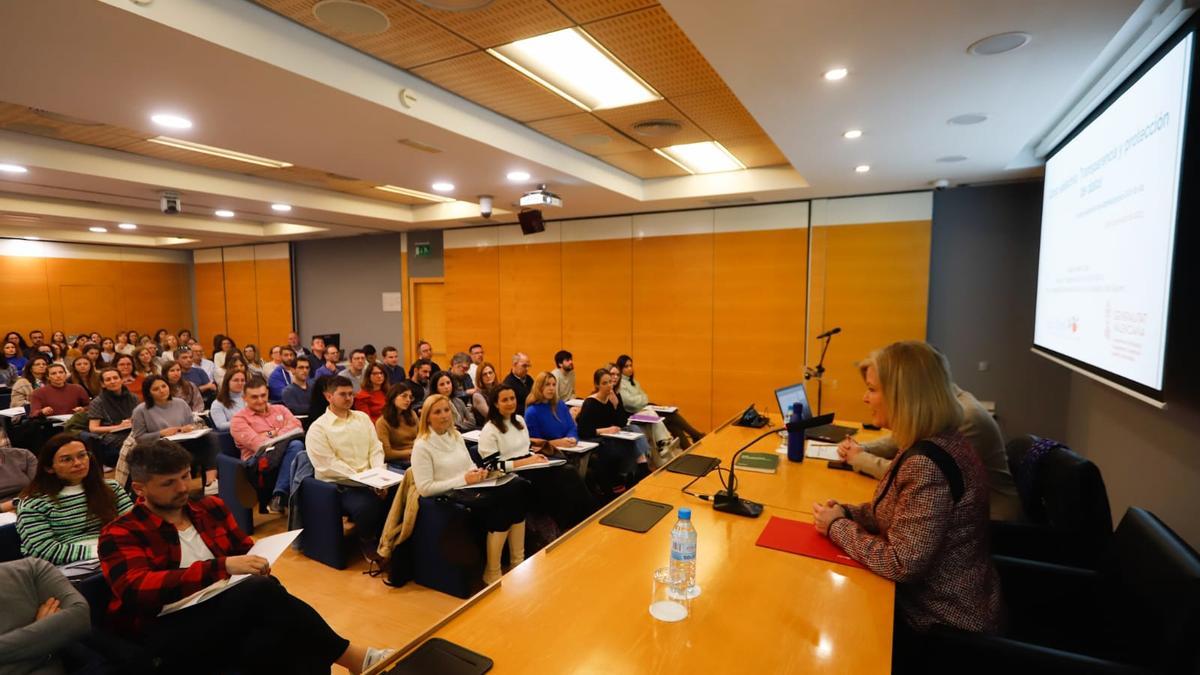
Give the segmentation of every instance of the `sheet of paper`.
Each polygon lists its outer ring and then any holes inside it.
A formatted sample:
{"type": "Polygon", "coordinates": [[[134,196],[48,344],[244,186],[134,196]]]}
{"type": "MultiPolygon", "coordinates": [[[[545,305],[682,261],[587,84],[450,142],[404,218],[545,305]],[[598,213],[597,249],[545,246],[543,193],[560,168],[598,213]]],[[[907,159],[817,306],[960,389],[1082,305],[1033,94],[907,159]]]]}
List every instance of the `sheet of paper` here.
{"type": "MultiPolygon", "coordinates": [[[[247,574],[232,575],[229,579],[217,582],[181,600],[164,607],[158,616],[163,616],[198,604],[214,597],[251,576],[247,574]]],[[[246,555],[257,555],[264,558],[273,565],[279,557],[291,544],[302,531],[302,528],[281,533],[258,540],[246,555]]]]}
{"type": "Polygon", "coordinates": [[[837,450],[837,444],[811,440],[806,440],[805,457],[834,461],[841,460],[837,450]]]}
{"type": "Polygon", "coordinates": [[[644,411],[633,414],[628,418],[630,422],[653,424],[660,422],[661,418],[652,411],[648,412],[644,411]]]}
{"type": "Polygon", "coordinates": [[[598,447],[598,443],[587,441],[578,441],[575,446],[558,448],[561,452],[570,453],[584,453],[589,451],[598,447]]]}
{"type": "Polygon", "coordinates": [[[15,512],[5,512],[0,514],[0,526],[12,524],[16,522],[17,518],[15,512]]]}
{"type": "Polygon", "coordinates": [[[72,414],[64,414],[62,415],[53,415],[47,416],[48,419],[64,423],[71,419],[72,414]]]}
{"type": "Polygon", "coordinates": [[[280,441],[286,441],[295,438],[303,436],[305,432],[302,427],[293,429],[278,435],[276,437],[268,439],[259,448],[265,448],[278,445],[282,445],[280,441]]]}
{"type": "Polygon", "coordinates": [[[26,414],[25,407],[16,407],[0,410],[0,416],[10,417],[10,418],[26,414]]]}
{"type": "Polygon", "coordinates": [[[675,412],[679,409],[675,406],[648,405],[646,409],[665,414],[670,414],[675,412]]]}
{"type": "Polygon", "coordinates": [[[394,472],[386,468],[381,468],[366,471],[351,476],[352,479],[366,486],[379,489],[384,489],[400,483],[404,477],[403,473],[394,472]]]}
{"type": "Polygon", "coordinates": [[[497,487],[505,484],[516,478],[515,474],[505,474],[498,477],[484,480],[474,484],[461,486],[455,489],[463,490],[464,489],[489,488],[497,487]]]}
{"type": "Polygon", "coordinates": [[[532,464],[514,468],[513,471],[520,471],[541,469],[548,468],[565,464],[567,460],[561,459],[557,459],[551,458],[547,463],[532,464]]]}
{"type": "Polygon", "coordinates": [[[601,436],[626,440],[636,440],[644,435],[638,433],[627,431],[617,431],[619,432],[601,434],[601,436]]]}
{"type": "Polygon", "coordinates": [[[188,432],[182,432],[174,435],[166,436],[167,440],[178,441],[188,440],[198,438],[207,434],[212,430],[206,427],[205,427],[200,429],[196,429],[188,432]]]}
{"type": "Polygon", "coordinates": [[[580,407],[584,404],[584,400],[579,398],[571,398],[573,399],[566,400],[565,404],[570,407],[580,407]]]}
{"type": "Polygon", "coordinates": [[[473,442],[478,443],[479,441],[481,430],[470,430],[461,434],[464,440],[472,441],[473,442]]]}

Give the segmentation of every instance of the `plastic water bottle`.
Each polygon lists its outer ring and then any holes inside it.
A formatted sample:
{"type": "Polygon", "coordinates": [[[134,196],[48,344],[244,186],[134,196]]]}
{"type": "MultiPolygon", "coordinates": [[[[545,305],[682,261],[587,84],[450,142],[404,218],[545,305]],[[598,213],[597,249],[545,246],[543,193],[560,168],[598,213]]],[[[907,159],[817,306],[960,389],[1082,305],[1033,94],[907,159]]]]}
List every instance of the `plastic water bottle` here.
{"type": "Polygon", "coordinates": [[[686,579],[687,592],[685,597],[694,598],[700,594],[700,590],[696,583],[696,567],[697,533],[691,521],[691,509],[687,507],[681,507],[678,511],[678,519],[671,532],[671,544],[670,569],[672,574],[678,574],[686,579]]]}
{"type": "MultiPolygon", "coordinates": [[[[802,462],[804,459],[804,449],[805,435],[803,431],[796,432],[788,432],[787,443],[787,454],[789,461],[796,462],[802,462]]],[[[803,421],[803,404],[798,402],[793,404],[793,408],[789,422],[794,424],[803,421]]]]}

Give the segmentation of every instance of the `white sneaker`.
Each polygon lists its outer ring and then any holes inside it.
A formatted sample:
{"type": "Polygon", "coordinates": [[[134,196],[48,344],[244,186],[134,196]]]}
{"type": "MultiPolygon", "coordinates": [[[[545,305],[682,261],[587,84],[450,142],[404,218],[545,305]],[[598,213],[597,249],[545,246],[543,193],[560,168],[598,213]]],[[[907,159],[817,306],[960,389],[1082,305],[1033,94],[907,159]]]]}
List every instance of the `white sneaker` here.
{"type": "Polygon", "coordinates": [[[219,481],[215,480],[205,485],[204,490],[204,496],[216,496],[218,493],[218,482],[219,481]]]}
{"type": "Polygon", "coordinates": [[[367,648],[367,652],[364,658],[360,672],[366,672],[379,663],[385,660],[394,654],[396,650],[392,649],[387,649],[367,648]]]}

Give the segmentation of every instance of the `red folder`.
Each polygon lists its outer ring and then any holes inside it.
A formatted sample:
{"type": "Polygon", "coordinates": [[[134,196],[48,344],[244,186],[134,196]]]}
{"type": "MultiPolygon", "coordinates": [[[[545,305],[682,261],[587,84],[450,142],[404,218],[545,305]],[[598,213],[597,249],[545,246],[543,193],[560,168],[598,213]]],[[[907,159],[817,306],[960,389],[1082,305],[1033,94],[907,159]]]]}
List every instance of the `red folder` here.
{"type": "Polygon", "coordinates": [[[840,548],[827,537],[819,534],[811,523],[777,517],[771,517],[755,545],[849,566],[860,568],[865,566],[846,555],[840,548]]]}

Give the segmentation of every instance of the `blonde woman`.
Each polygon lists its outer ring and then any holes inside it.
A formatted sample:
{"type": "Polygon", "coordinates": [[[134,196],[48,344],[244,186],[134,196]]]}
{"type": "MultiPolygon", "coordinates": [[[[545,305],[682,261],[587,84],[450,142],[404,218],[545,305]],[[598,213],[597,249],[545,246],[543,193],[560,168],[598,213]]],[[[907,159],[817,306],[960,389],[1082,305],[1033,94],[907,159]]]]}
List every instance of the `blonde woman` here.
{"type": "Polygon", "coordinates": [[[528,502],[528,483],[518,477],[499,487],[484,489],[464,489],[487,478],[490,473],[474,463],[459,432],[454,428],[452,406],[447,396],[435,393],[429,396],[423,405],[411,458],[411,468],[418,493],[425,497],[445,496],[469,506],[472,516],[480,527],[487,531],[487,555],[484,583],[491,584],[501,577],[501,556],[506,540],[510,548],[510,561],[514,566],[522,561],[524,556],[524,540],[509,534],[516,528],[523,534],[528,502]]]}
{"type": "Polygon", "coordinates": [[[872,502],[850,505],[831,500],[814,505],[814,526],[853,558],[878,575],[896,582],[897,638],[898,654],[906,654],[918,635],[939,624],[974,632],[995,632],[999,626],[1001,599],[998,578],[988,551],[989,489],[986,469],[958,428],[963,414],[941,356],[925,342],[896,342],[871,354],[860,366],[867,389],[863,399],[869,408],[873,424],[890,429],[899,453],[878,485],[872,502]]]}

